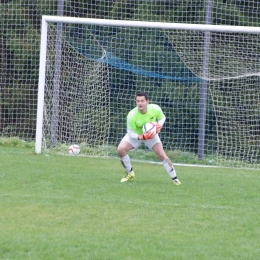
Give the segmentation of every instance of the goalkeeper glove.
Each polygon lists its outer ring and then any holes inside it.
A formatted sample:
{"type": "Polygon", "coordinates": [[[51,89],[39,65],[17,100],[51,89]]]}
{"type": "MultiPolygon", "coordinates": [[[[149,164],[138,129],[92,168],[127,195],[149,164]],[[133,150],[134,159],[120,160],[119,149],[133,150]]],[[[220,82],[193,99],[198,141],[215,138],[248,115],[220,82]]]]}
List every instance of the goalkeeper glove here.
{"type": "Polygon", "coordinates": [[[148,140],[153,138],[153,137],[157,134],[151,131],[150,131],[146,133],[138,136],[138,140],[148,140]]]}
{"type": "Polygon", "coordinates": [[[156,123],[156,133],[160,133],[162,128],[162,126],[160,124],[156,123]]]}

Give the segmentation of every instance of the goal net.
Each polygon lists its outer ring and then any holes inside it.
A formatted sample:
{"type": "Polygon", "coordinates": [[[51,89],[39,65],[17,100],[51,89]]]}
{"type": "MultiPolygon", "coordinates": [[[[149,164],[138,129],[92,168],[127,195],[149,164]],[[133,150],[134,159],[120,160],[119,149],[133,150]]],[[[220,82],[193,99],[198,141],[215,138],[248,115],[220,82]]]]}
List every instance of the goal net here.
{"type": "MultiPolygon", "coordinates": [[[[258,168],[260,140],[259,124],[260,94],[259,83],[260,57],[259,27],[219,26],[128,21],[89,19],[65,17],[43,16],[41,44],[41,59],[39,83],[36,144],[36,152],[55,147],[65,147],[73,143],[79,144],[86,155],[115,156],[118,143],[126,132],[126,115],[135,105],[135,94],[139,91],[147,92],[151,102],[160,105],[167,118],[160,136],[168,155],[177,163],[185,163],[185,160],[206,164],[240,167],[258,168]]],[[[141,152],[136,154],[139,160],[144,158],[141,152]]]]}
{"type": "Polygon", "coordinates": [[[76,143],[85,146],[91,154],[106,155],[104,148],[107,146],[110,126],[110,121],[109,117],[110,113],[108,77],[108,70],[106,64],[97,60],[103,58],[104,50],[94,38],[88,40],[92,47],[92,51],[89,57],[84,54],[82,39],[73,37],[73,41],[70,42],[66,37],[70,37],[65,30],[62,37],[62,31],[58,31],[56,26],[51,23],[48,29],[46,56],[46,67],[44,97],[43,112],[42,140],[44,149],[54,148],[62,150],[65,145],[76,143]]]}

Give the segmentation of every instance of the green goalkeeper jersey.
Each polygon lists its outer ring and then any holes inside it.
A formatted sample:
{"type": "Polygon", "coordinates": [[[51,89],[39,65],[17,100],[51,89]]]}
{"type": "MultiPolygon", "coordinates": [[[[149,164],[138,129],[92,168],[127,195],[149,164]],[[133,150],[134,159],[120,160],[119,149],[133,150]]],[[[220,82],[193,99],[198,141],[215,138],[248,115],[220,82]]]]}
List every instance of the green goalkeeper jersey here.
{"type": "Polygon", "coordinates": [[[129,112],[127,118],[127,129],[130,130],[134,131],[135,133],[139,135],[142,134],[142,128],[145,123],[152,122],[158,122],[158,120],[161,120],[164,116],[164,115],[161,109],[158,105],[154,104],[148,104],[147,107],[147,112],[144,114],[140,113],[138,109],[138,107],[136,107],[129,112]]]}

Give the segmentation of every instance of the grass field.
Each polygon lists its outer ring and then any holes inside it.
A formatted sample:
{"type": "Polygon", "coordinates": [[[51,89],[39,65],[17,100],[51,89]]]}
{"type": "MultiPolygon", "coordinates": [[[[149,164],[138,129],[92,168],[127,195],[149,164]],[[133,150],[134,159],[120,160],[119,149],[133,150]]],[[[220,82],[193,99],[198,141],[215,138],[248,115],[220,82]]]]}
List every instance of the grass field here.
{"type": "Polygon", "coordinates": [[[0,209],[0,259],[124,259],[157,259],[260,259],[260,171],[219,168],[208,168],[175,166],[182,185],[174,186],[161,165],[133,162],[136,178],[133,182],[121,184],[120,179],[125,175],[119,160],[55,155],[34,155],[32,148],[20,148],[0,146],[0,194],[1,198],[0,209]]]}

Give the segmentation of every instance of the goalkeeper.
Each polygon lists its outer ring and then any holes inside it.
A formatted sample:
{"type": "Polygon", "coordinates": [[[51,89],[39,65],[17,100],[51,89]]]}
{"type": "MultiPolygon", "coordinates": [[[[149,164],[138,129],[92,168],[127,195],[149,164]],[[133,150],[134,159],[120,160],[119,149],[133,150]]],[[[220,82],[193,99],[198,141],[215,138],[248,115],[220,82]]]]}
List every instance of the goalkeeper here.
{"type": "Polygon", "coordinates": [[[172,163],[166,154],[164,150],[160,139],[158,135],[161,130],[166,118],[161,109],[158,105],[154,104],[149,104],[149,99],[146,93],[140,91],[136,96],[136,107],[129,112],[127,118],[127,134],[123,138],[118,146],[117,150],[121,162],[125,169],[127,173],[125,177],[121,179],[121,182],[126,182],[132,179],[134,179],[135,175],[132,167],[128,153],[131,150],[137,149],[143,142],[148,148],[153,150],[157,156],[161,161],[166,171],[171,178],[174,184],[179,185],[181,184],[177,177],[176,172],[172,163]],[[149,122],[156,122],[156,133],[149,132],[145,134],[142,133],[142,128],[144,124],[149,122]]]}

